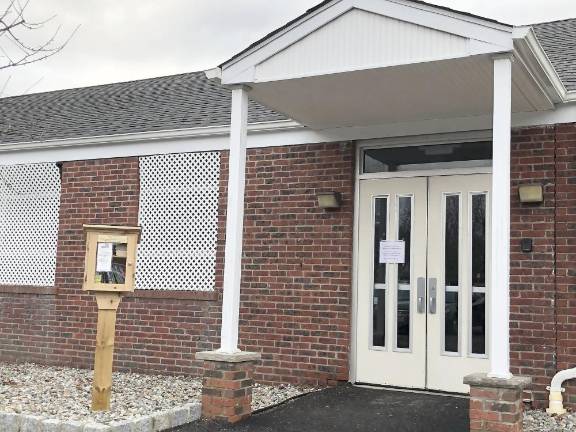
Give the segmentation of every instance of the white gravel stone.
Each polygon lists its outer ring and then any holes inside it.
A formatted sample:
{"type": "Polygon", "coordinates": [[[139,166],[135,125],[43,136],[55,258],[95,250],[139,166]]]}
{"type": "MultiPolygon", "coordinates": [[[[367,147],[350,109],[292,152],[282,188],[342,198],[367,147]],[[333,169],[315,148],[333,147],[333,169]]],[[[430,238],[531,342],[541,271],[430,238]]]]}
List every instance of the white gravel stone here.
{"type": "Polygon", "coordinates": [[[114,373],[111,403],[111,410],[107,412],[93,413],[90,409],[92,377],[92,371],[70,368],[48,367],[31,364],[16,365],[0,363],[0,412],[18,413],[60,420],[65,422],[74,421],[89,423],[109,424],[168,410],[198,401],[201,393],[201,380],[193,377],[179,377],[147,375],[127,373],[114,373]]]}
{"type": "Polygon", "coordinates": [[[560,416],[551,416],[544,411],[536,410],[529,411],[526,411],[524,415],[524,432],[557,432],[576,431],[576,415],[570,413],[560,416]]]}
{"type": "Polygon", "coordinates": [[[279,404],[298,396],[319,390],[319,389],[312,387],[305,387],[289,385],[270,386],[255,384],[253,390],[253,394],[252,407],[255,411],[279,404]]]}
{"type": "MultiPolygon", "coordinates": [[[[135,374],[131,373],[114,373],[111,403],[111,411],[95,413],[90,410],[91,398],[92,371],[70,368],[41,366],[33,364],[8,364],[0,362],[0,432],[153,432],[199,420],[201,413],[201,379],[192,377],[181,377],[135,374]],[[43,425],[49,419],[49,430],[43,425]],[[124,422],[131,422],[129,428],[124,422]]],[[[270,386],[255,384],[254,389],[252,407],[257,410],[276,405],[294,397],[317,390],[311,387],[298,387],[290,385],[270,386]]]]}

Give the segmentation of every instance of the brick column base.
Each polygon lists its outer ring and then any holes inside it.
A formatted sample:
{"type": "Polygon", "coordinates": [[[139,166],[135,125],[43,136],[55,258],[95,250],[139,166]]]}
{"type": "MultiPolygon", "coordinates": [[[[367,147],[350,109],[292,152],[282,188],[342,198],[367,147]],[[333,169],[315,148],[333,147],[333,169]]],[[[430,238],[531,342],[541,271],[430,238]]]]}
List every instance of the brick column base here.
{"type": "Polygon", "coordinates": [[[523,432],[523,404],[522,400],[523,390],[532,383],[530,377],[514,377],[507,379],[490,378],[485,374],[475,374],[464,377],[464,384],[470,385],[470,430],[478,432],[523,432]]]}
{"type": "Polygon", "coordinates": [[[250,416],[252,412],[251,408],[253,380],[255,365],[260,358],[260,354],[243,352],[232,354],[226,354],[218,352],[203,352],[196,354],[196,359],[204,361],[204,373],[202,395],[202,416],[207,419],[215,420],[230,423],[236,423],[250,416]]]}

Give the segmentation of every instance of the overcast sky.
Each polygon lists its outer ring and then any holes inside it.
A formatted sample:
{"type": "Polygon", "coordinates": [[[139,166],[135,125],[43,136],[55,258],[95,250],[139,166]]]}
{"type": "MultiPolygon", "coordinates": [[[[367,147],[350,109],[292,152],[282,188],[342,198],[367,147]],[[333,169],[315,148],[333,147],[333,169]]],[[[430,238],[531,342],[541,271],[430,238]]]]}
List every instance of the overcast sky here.
{"type": "MultiPolygon", "coordinates": [[[[0,71],[0,90],[5,87],[3,96],[108,83],[208,69],[214,67],[254,41],[317,4],[318,0],[44,0],[30,0],[30,11],[33,17],[44,18],[57,14],[55,21],[63,26],[63,37],[73,31],[76,26],[81,26],[63,52],[45,61],[27,66],[0,71]]],[[[439,4],[517,25],[576,17],[576,0],[433,0],[439,4]]],[[[8,0],[0,0],[0,5],[5,5],[8,0]]]]}

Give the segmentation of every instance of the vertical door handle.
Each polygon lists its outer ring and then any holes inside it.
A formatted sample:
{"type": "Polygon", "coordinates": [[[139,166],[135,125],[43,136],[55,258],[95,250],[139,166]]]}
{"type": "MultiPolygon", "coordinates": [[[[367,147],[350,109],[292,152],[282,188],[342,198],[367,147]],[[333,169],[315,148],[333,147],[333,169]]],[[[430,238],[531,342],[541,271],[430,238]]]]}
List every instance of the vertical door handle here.
{"type": "Polygon", "coordinates": [[[425,313],[425,297],[426,295],[425,278],[422,277],[417,279],[417,311],[420,315],[421,314],[425,313]]]}
{"type": "Polygon", "coordinates": [[[436,278],[430,278],[429,281],[429,287],[428,285],[429,293],[429,308],[428,310],[430,314],[436,314],[437,308],[437,282],[436,278]]]}

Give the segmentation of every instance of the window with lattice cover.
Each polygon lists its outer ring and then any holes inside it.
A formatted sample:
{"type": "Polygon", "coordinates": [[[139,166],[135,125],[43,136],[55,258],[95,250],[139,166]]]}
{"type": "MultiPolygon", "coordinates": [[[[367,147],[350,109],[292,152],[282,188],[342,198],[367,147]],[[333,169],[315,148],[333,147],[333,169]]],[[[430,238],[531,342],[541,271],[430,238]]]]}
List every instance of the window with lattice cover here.
{"type": "Polygon", "coordinates": [[[26,165],[0,166],[0,284],[5,285],[30,286],[53,286],[55,281],[56,256],[59,218],[60,194],[61,187],[59,168],[54,164],[31,164],[26,165]]]}
{"type": "Polygon", "coordinates": [[[139,223],[142,228],[141,240],[138,249],[136,280],[136,289],[144,290],[213,291],[215,283],[215,267],[218,227],[218,208],[220,169],[220,152],[204,152],[153,156],[140,158],[140,186],[139,223]]]}

